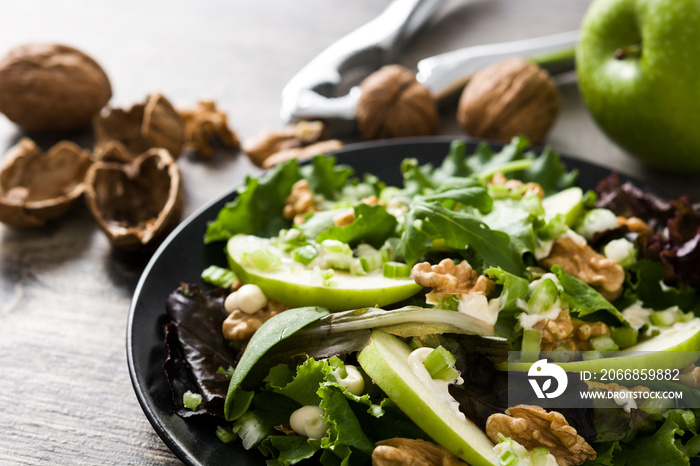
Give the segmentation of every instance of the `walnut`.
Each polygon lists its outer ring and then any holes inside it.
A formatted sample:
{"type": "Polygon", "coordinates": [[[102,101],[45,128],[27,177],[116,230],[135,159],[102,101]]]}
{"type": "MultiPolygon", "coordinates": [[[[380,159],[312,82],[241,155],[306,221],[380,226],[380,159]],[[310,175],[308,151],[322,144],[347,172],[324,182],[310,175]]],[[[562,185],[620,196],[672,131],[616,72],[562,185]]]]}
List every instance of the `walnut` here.
{"type": "Polygon", "coordinates": [[[86,196],[89,208],[100,227],[114,246],[128,250],[152,250],[178,222],[180,217],[183,201],[180,173],[177,164],[165,149],[150,149],[127,164],[113,162],[99,161],[92,165],[86,176],[86,196]]]}
{"type": "Polygon", "coordinates": [[[233,310],[225,320],[222,326],[222,331],[225,338],[232,341],[248,341],[262,324],[274,316],[288,309],[287,307],[277,302],[269,301],[266,307],[252,314],[248,314],[240,310],[233,310]]]}
{"type": "Polygon", "coordinates": [[[253,163],[259,166],[263,166],[263,162],[272,155],[285,150],[308,146],[316,143],[322,140],[326,139],[324,124],[320,121],[301,121],[295,124],[290,125],[280,130],[268,130],[260,132],[258,135],[245,141],[242,148],[243,152],[247,154],[253,163]]]}
{"type": "Polygon", "coordinates": [[[185,130],[184,122],[172,105],[163,95],[157,93],[149,95],[145,103],[136,104],[127,110],[106,108],[94,121],[96,141],[95,153],[100,158],[117,144],[123,145],[122,153],[128,154],[130,161],[152,148],[162,148],[168,151],[175,160],[180,156],[184,144],[185,130]]]}
{"type": "Polygon", "coordinates": [[[61,217],[71,209],[83,194],[85,186],[83,182],[86,173],[92,162],[89,152],[83,150],[72,142],[62,141],[51,148],[47,153],[43,153],[30,138],[22,138],[8,153],[0,172],[0,221],[15,227],[31,227],[44,225],[47,221],[61,217]]]}
{"type": "Polygon", "coordinates": [[[333,221],[335,225],[340,227],[344,227],[352,223],[355,219],[354,213],[354,209],[350,208],[344,210],[339,214],[338,214],[333,217],[333,221]]]}
{"type": "Polygon", "coordinates": [[[625,277],[625,273],[622,267],[615,261],[597,253],[587,243],[579,243],[567,236],[563,236],[556,239],[548,256],[540,261],[541,265],[549,269],[554,265],[558,265],[565,271],[597,289],[605,298],[611,301],[618,297],[621,293],[625,277]]]}
{"type": "Polygon", "coordinates": [[[457,115],[458,122],[464,131],[472,136],[507,141],[520,134],[527,136],[535,145],[541,142],[556,118],[560,107],[560,97],[554,82],[547,72],[536,65],[521,58],[513,58],[489,66],[475,73],[465,88],[460,98],[457,115]]]}
{"type": "Polygon", "coordinates": [[[283,216],[287,219],[293,219],[294,223],[299,224],[303,223],[305,220],[305,214],[316,210],[314,199],[308,180],[304,179],[301,179],[294,184],[289,195],[286,200],[286,203],[283,209],[283,216]]]}
{"type": "Polygon", "coordinates": [[[589,341],[592,338],[610,334],[609,328],[603,322],[594,322],[572,321],[569,311],[564,310],[560,312],[556,319],[545,319],[536,323],[533,328],[542,331],[542,338],[541,349],[544,351],[552,351],[557,349],[563,347],[571,351],[586,351],[591,349],[589,341]]]}
{"type": "Polygon", "coordinates": [[[596,456],[595,450],[568,423],[563,415],[555,411],[548,412],[540,407],[525,405],[518,405],[507,410],[505,414],[494,414],[489,417],[486,424],[486,433],[495,443],[499,443],[499,434],[509,437],[523,446],[529,451],[539,447],[545,447],[557,460],[559,466],[579,465],[590,459],[594,460],[596,456]]]}
{"type": "Polygon", "coordinates": [[[212,143],[215,138],[224,146],[231,148],[238,148],[240,143],[236,133],[232,131],[228,124],[227,115],[223,112],[217,109],[215,101],[201,100],[193,110],[177,110],[184,123],[185,133],[184,151],[193,151],[203,158],[210,158],[212,154],[212,143]]]}
{"type": "Polygon", "coordinates": [[[66,131],[80,129],[89,125],[91,120],[107,103],[113,94],[108,77],[96,61],[77,49],[63,45],[53,44],[28,44],[12,49],[0,62],[0,112],[4,113],[9,119],[27,131],[66,131]]]}
{"type": "Polygon", "coordinates": [[[632,217],[628,218],[621,216],[617,216],[617,226],[619,227],[626,226],[629,231],[637,234],[641,237],[646,237],[650,236],[654,234],[654,230],[645,222],[637,217],[632,217]]]}
{"type": "Polygon", "coordinates": [[[457,456],[443,447],[424,440],[401,438],[393,438],[378,442],[372,453],[372,466],[468,466],[463,462],[457,456]]]}
{"type": "Polygon", "coordinates": [[[276,153],[267,158],[263,163],[263,168],[269,168],[279,163],[285,162],[294,159],[301,161],[308,160],[318,155],[336,151],[340,149],[343,145],[341,141],[333,139],[315,143],[304,147],[287,149],[276,153]]]}
{"type": "Polygon", "coordinates": [[[439,121],[436,102],[429,89],[415,79],[415,74],[408,69],[398,65],[388,65],[381,68],[366,78],[360,85],[361,93],[357,104],[356,113],[358,128],[361,137],[368,140],[412,136],[432,135],[437,132],[439,121]]]}
{"type": "Polygon", "coordinates": [[[471,267],[467,261],[463,261],[456,265],[452,259],[443,259],[438,265],[432,265],[427,262],[419,263],[414,266],[411,273],[413,278],[416,283],[424,287],[432,287],[434,293],[445,294],[458,294],[460,293],[490,295],[495,286],[494,282],[489,279],[484,275],[480,275],[471,267]]]}
{"type": "Polygon", "coordinates": [[[488,183],[490,184],[497,185],[501,185],[507,188],[510,193],[519,192],[523,194],[531,192],[538,196],[540,199],[544,199],[544,190],[540,184],[533,182],[523,183],[522,181],[514,179],[508,179],[502,172],[496,172],[488,183]]]}

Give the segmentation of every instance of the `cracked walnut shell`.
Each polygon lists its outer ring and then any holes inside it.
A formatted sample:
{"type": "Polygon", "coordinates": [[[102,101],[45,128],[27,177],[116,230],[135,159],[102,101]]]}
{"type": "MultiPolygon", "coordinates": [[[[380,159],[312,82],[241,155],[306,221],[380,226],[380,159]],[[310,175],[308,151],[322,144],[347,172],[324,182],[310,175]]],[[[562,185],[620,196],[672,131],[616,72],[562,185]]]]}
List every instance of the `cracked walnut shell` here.
{"type": "Polygon", "coordinates": [[[30,138],[22,138],[10,151],[0,172],[0,221],[15,227],[31,227],[44,225],[47,221],[61,217],[69,211],[83,194],[85,175],[92,162],[90,154],[72,142],[64,141],[58,143],[45,154],[30,138]]]}
{"type": "Polygon", "coordinates": [[[489,66],[475,73],[463,91],[458,105],[457,118],[462,129],[469,135],[508,142],[515,136],[522,134],[529,138],[531,142],[537,144],[542,141],[558,115],[561,103],[557,87],[549,74],[538,66],[521,58],[512,58],[489,66]]]}
{"type": "Polygon", "coordinates": [[[415,79],[415,74],[405,67],[398,65],[386,65],[370,75],[361,83],[360,88],[361,93],[357,103],[356,114],[359,132],[362,138],[367,140],[389,138],[430,135],[436,133],[439,125],[439,120],[436,103],[429,89],[415,79]]]}
{"type": "Polygon", "coordinates": [[[181,154],[185,138],[185,124],[181,117],[169,101],[160,94],[156,93],[148,96],[146,102],[134,105],[127,110],[116,108],[107,108],[95,118],[94,125],[96,140],[95,153],[99,159],[116,144],[123,144],[123,152],[129,155],[131,160],[152,148],[162,148],[167,150],[173,158],[177,159],[181,154]]]}
{"type": "Polygon", "coordinates": [[[111,85],[106,74],[95,60],[75,48],[57,44],[27,44],[12,49],[0,62],[0,112],[4,113],[9,119],[27,131],[67,131],[79,129],[88,126],[91,120],[107,103],[112,95],[111,85]]]}
{"type": "Polygon", "coordinates": [[[201,100],[194,109],[178,111],[184,123],[185,135],[184,150],[194,152],[203,158],[210,158],[213,152],[212,143],[217,139],[224,147],[237,148],[241,145],[235,132],[229,127],[227,114],[217,109],[215,101],[205,100],[201,100]]]}
{"type": "Polygon", "coordinates": [[[150,250],[172,230],[179,220],[183,202],[180,173],[177,164],[165,149],[151,149],[128,163],[98,161],[91,167],[86,176],[86,196],[90,210],[101,228],[114,246],[128,250],[150,250]]]}

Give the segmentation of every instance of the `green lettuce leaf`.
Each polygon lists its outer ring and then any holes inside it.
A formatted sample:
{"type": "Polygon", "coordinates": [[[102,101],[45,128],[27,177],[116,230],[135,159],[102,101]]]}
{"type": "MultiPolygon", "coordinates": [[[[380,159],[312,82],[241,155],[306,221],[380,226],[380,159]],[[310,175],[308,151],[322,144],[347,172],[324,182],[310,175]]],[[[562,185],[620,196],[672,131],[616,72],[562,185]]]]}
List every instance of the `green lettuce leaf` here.
{"type": "Polygon", "coordinates": [[[657,310],[662,310],[673,306],[677,306],[685,311],[700,310],[700,298],[694,289],[683,285],[669,286],[663,283],[665,279],[665,272],[663,266],[660,262],[643,259],[633,264],[626,269],[626,278],[624,300],[629,304],[639,300],[647,307],[657,310]]]}
{"type": "Polygon", "coordinates": [[[650,466],[686,465],[690,464],[688,459],[679,448],[676,442],[678,437],[684,433],[675,422],[668,420],[651,436],[640,436],[630,443],[624,443],[620,444],[622,450],[613,454],[614,466],[637,466],[641,465],[650,466]]]}
{"type": "Polygon", "coordinates": [[[370,205],[362,203],[353,207],[354,213],[354,219],[352,223],[343,227],[334,225],[319,234],[315,239],[319,243],[327,239],[337,240],[349,244],[353,247],[360,243],[364,243],[369,244],[376,248],[380,248],[388,238],[395,235],[396,231],[397,221],[395,217],[387,212],[387,211],[382,205],[370,205]]]}
{"type": "Polygon", "coordinates": [[[584,317],[590,315],[599,311],[603,311],[611,316],[616,323],[627,323],[621,312],[598,292],[593,288],[577,278],[567,273],[560,266],[556,265],[552,267],[552,272],[558,277],[560,285],[563,289],[561,296],[565,303],[569,305],[572,313],[576,314],[580,317],[584,317]]]}
{"type": "Polygon", "coordinates": [[[485,224],[493,230],[501,231],[509,235],[513,247],[521,254],[534,251],[536,247],[536,237],[534,224],[536,217],[523,208],[522,204],[519,200],[509,199],[494,201],[492,210],[488,214],[481,217],[485,224]]]}
{"type": "Polygon", "coordinates": [[[502,286],[501,296],[505,298],[505,302],[502,303],[502,310],[508,311],[517,309],[517,299],[526,299],[529,291],[529,282],[524,278],[507,272],[501,268],[497,267],[488,267],[483,273],[497,284],[502,286]]]}
{"type": "Polygon", "coordinates": [[[283,207],[292,187],[301,177],[297,162],[293,160],[277,166],[260,178],[248,177],[244,185],[237,189],[237,197],[220,210],[216,219],[208,224],[204,240],[207,243],[226,240],[238,233],[250,234],[265,237],[271,237],[277,235],[281,229],[288,228],[292,223],[283,216],[283,207]]]}
{"type": "Polygon", "coordinates": [[[267,461],[267,464],[271,466],[286,466],[293,465],[303,460],[313,457],[320,448],[320,441],[300,436],[274,435],[270,435],[262,441],[258,447],[259,451],[265,456],[274,458],[267,461]]]}
{"type": "Polygon", "coordinates": [[[288,397],[303,406],[308,405],[318,405],[322,399],[316,393],[320,385],[327,380],[330,369],[327,363],[322,360],[317,361],[312,358],[307,358],[306,361],[297,367],[296,373],[290,381],[289,378],[291,371],[285,372],[283,365],[275,366],[264,380],[273,392],[288,397]]]}
{"type": "Polygon", "coordinates": [[[302,176],[309,181],[309,185],[314,193],[321,194],[329,199],[334,199],[341,192],[349,178],[354,174],[354,170],[350,166],[342,164],[336,164],[336,157],[332,156],[315,156],[309,165],[304,165],[300,170],[302,176]]]}

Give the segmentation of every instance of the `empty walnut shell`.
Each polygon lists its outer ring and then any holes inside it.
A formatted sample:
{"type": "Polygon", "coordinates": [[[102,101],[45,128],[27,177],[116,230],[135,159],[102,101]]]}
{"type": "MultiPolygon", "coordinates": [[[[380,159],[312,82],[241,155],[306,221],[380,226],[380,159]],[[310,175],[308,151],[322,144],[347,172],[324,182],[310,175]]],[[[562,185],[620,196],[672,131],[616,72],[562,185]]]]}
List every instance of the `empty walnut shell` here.
{"type": "Polygon", "coordinates": [[[96,140],[96,154],[99,158],[108,150],[110,145],[119,144],[123,145],[126,153],[133,159],[152,148],[164,148],[175,158],[179,157],[182,151],[185,135],[185,127],[184,122],[179,114],[168,100],[159,93],[149,95],[145,103],[137,104],[127,110],[116,108],[105,108],[100,115],[95,118],[94,125],[96,140]]]}
{"type": "Polygon", "coordinates": [[[65,131],[78,129],[88,126],[92,118],[107,104],[112,94],[110,83],[106,74],[94,60],[82,52],[71,47],[54,44],[29,44],[12,49],[0,62],[0,111],[16,124],[28,131],[65,131]]]}
{"type": "Polygon", "coordinates": [[[66,141],[59,142],[46,153],[42,152],[31,139],[23,138],[10,151],[0,172],[0,221],[15,227],[27,227],[42,226],[48,221],[65,215],[73,206],[83,193],[84,189],[83,179],[92,162],[90,154],[73,143],[66,141]]]}
{"type": "Polygon", "coordinates": [[[415,78],[415,74],[406,68],[398,65],[389,65],[381,68],[366,78],[360,85],[361,93],[357,106],[356,115],[360,135],[365,139],[375,139],[430,135],[435,133],[438,128],[439,120],[436,103],[428,88],[418,82],[415,78]]]}
{"type": "Polygon", "coordinates": [[[89,208],[99,225],[114,246],[127,250],[151,250],[176,226],[180,218],[183,202],[180,172],[176,163],[165,149],[150,149],[127,164],[98,161],[91,167],[86,176],[86,197],[89,208]]]}
{"type": "Polygon", "coordinates": [[[472,136],[498,140],[508,142],[516,135],[525,135],[532,143],[539,144],[543,140],[558,115],[560,104],[560,97],[555,83],[547,71],[532,63],[519,57],[496,63],[475,73],[461,95],[457,113],[458,122],[464,131],[472,136]]]}

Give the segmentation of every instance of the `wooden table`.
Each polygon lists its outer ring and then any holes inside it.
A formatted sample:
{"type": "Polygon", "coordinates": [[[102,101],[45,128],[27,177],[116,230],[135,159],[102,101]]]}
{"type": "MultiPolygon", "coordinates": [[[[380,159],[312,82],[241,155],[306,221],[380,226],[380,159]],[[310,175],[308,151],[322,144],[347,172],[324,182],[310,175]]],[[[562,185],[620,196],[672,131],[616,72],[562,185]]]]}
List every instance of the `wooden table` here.
{"type": "MultiPolygon", "coordinates": [[[[148,257],[114,251],[83,205],[63,219],[35,231],[0,227],[0,464],[175,464],[180,463],[156,435],[138,405],[131,386],[125,358],[126,319],[133,290],[148,257]]],[[[127,106],[143,99],[149,92],[160,91],[177,104],[190,107],[201,97],[213,97],[228,114],[233,127],[244,140],[264,128],[279,128],[280,91],[292,75],[329,44],[379,14],[389,0],[307,0],[297,3],[280,0],[183,2],[145,1],[96,2],[77,0],[58,2],[28,0],[3,3],[0,16],[0,53],[22,43],[44,41],[67,43],[97,58],[111,78],[114,94],[112,106],[127,106]]],[[[401,62],[412,67],[420,58],[464,46],[537,36],[576,28],[589,2],[584,0],[563,2],[556,0],[450,1],[438,14],[430,28],[409,47],[401,62]]],[[[564,108],[548,140],[558,150],[656,183],[669,185],[669,180],[644,169],[606,139],[583,108],[574,80],[561,86],[564,108]]],[[[234,187],[257,170],[242,153],[219,151],[210,162],[186,156],[179,160],[185,183],[187,215],[211,198],[234,187]]],[[[12,123],[0,116],[0,149],[4,152],[23,135],[12,123]]],[[[442,134],[459,135],[451,110],[443,115],[442,134]]],[[[72,139],[90,145],[90,134],[78,134],[72,139]]],[[[676,189],[690,189],[691,180],[673,182],[676,189]]]]}

